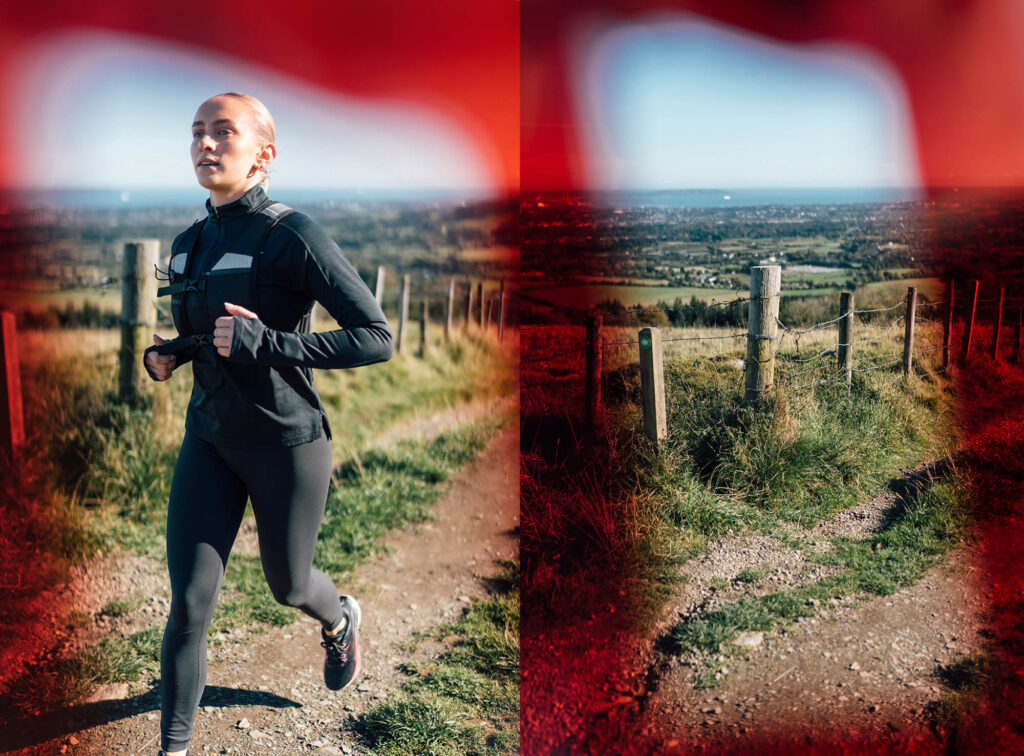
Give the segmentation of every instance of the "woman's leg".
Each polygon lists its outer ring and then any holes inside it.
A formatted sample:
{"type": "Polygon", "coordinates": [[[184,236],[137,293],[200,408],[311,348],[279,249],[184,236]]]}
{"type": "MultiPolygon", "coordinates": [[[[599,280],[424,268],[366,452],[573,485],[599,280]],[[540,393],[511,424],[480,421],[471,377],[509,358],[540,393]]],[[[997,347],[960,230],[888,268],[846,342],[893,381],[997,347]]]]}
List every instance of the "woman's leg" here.
{"type": "Polygon", "coordinates": [[[313,556],[326,501],[331,475],[331,448],[329,439],[322,435],[318,440],[294,447],[269,451],[221,450],[248,489],[257,525],[263,570],[275,599],[282,604],[295,607],[317,620],[330,631],[342,621],[344,614],[333,581],[312,566],[313,556]]]}
{"type": "Polygon", "coordinates": [[[167,529],[167,552],[172,594],[170,613],[163,640],[161,663],[161,748],[170,751],[185,749],[190,740],[197,710],[206,679],[206,635],[215,605],[229,553],[241,521],[247,496],[244,484],[227,466],[214,446],[185,434],[172,480],[167,529]]]}

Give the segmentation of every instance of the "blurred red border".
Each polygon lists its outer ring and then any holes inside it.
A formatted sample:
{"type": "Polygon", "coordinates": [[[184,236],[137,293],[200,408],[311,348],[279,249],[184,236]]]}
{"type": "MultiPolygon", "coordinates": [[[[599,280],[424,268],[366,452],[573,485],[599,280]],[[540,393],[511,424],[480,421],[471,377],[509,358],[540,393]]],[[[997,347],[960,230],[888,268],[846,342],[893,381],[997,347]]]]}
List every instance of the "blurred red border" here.
{"type": "MultiPolygon", "coordinates": [[[[197,4],[162,2],[42,0],[7,4],[0,19],[0,74],[8,75],[17,54],[56,32],[87,28],[126,32],[194,46],[262,65],[332,91],[358,97],[403,100],[433,107],[468,133],[487,160],[494,187],[509,195],[518,191],[519,155],[519,4],[513,0],[445,0],[385,2],[324,2],[301,0],[285,3],[262,0],[226,0],[197,4]]],[[[0,131],[0,184],[16,185],[11,150],[16,147],[8,135],[0,131]]]]}

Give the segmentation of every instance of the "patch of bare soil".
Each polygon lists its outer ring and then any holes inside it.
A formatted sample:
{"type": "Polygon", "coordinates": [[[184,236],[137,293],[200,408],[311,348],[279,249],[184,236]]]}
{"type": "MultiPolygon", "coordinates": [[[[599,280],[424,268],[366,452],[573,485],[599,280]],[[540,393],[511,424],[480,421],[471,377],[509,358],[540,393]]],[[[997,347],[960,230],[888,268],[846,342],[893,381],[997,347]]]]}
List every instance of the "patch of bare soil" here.
{"type": "MultiPolygon", "coordinates": [[[[414,643],[416,633],[458,618],[471,600],[484,596],[502,561],[516,557],[518,549],[518,428],[509,426],[498,434],[479,457],[449,479],[446,492],[433,511],[433,520],[387,537],[382,557],[357,569],[338,590],[358,597],[362,610],[361,645],[363,666],[358,680],[344,692],[330,692],[323,686],[319,625],[308,619],[241,640],[228,636],[210,647],[208,679],[191,747],[191,753],[300,753],[345,754],[367,752],[352,727],[359,716],[397,690],[405,679],[401,665],[440,654],[446,648],[435,642],[414,643]]],[[[159,744],[159,703],[155,689],[130,697],[127,686],[106,686],[89,702],[50,718],[53,739],[39,741],[25,753],[156,754],[159,744]]],[[[98,611],[109,597],[152,592],[129,618],[99,618],[87,636],[110,630],[132,632],[143,614],[166,612],[166,588],[153,572],[153,564],[137,565],[126,557],[116,564],[90,567],[103,590],[91,584],[85,592],[95,597],[85,611],[98,611]]],[[[490,405],[443,414],[419,432],[431,436],[495,408],[490,405]]],[[[236,547],[248,549],[244,536],[236,547]]]]}

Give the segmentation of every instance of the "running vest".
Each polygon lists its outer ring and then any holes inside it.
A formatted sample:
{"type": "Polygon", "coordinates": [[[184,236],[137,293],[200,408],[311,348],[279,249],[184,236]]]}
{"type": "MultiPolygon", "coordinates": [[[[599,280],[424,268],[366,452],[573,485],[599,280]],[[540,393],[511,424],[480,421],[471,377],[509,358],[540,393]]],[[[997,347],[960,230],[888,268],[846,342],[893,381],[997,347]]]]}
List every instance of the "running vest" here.
{"type": "MultiPolygon", "coordinates": [[[[158,354],[175,354],[192,347],[212,342],[212,332],[198,329],[188,319],[184,303],[187,296],[198,296],[202,298],[208,311],[215,312],[220,303],[227,301],[244,307],[259,314],[261,310],[257,290],[259,267],[267,238],[274,227],[295,210],[280,202],[271,202],[268,206],[253,215],[242,234],[235,242],[231,250],[223,253],[210,269],[192,277],[187,274],[190,262],[195,266],[196,246],[206,219],[196,221],[179,240],[178,251],[173,250],[166,273],[167,285],[158,288],[157,297],[170,296],[172,319],[180,337],[153,348],[158,354]]],[[[303,333],[310,333],[312,304],[303,316],[297,331],[303,333]]]]}

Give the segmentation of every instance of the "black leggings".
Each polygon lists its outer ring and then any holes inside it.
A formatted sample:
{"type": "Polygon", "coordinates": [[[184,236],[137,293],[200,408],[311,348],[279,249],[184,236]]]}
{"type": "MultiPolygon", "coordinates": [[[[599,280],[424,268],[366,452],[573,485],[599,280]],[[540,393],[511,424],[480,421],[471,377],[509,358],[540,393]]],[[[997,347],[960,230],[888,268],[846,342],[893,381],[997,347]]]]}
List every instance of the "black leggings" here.
{"type": "Polygon", "coordinates": [[[218,448],[186,433],[173,475],[168,515],[167,550],[172,596],[169,617],[163,639],[161,666],[161,737],[163,750],[182,750],[188,745],[206,678],[206,637],[228,557],[241,522],[247,497],[251,500],[257,526],[262,566],[274,598],[282,604],[298,608],[330,629],[342,622],[342,611],[334,584],[326,575],[312,568],[313,553],[325,505],[331,473],[331,444],[325,433],[317,440],[294,447],[263,451],[218,448]]]}

